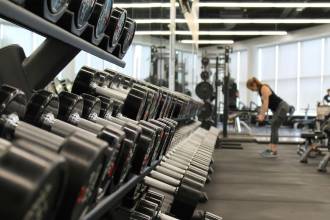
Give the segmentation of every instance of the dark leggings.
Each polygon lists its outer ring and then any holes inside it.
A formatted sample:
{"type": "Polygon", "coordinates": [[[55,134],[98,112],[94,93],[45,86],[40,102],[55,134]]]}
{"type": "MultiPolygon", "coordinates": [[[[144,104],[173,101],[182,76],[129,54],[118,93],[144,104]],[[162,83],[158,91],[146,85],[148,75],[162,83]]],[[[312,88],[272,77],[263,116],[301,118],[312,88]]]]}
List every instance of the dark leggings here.
{"type": "Polygon", "coordinates": [[[287,115],[287,114],[289,111],[289,105],[284,101],[282,101],[279,105],[275,113],[273,113],[273,117],[271,123],[271,136],[270,143],[273,144],[278,144],[279,140],[279,129],[281,125],[285,122],[287,115]]]}

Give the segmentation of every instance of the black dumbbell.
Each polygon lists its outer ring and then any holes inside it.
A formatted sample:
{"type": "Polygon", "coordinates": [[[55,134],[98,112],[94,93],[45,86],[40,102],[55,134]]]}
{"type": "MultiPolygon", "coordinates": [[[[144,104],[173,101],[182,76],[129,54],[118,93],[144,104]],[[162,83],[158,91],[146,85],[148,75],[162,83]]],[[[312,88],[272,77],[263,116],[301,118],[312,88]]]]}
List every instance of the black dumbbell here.
{"type": "MultiPolygon", "coordinates": [[[[112,8],[113,4],[113,0],[96,0],[96,3],[94,9],[90,18],[89,23],[94,26],[93,30],[92,39],[87,39],[93,43],[93,44],[98,45],[100,44],[102,40],[105,35],[105,32],[109,24],[112,8]]],[[[85,32],[84,35],[86,34],[85,32]]]]}
{"type": "Polygon", "coordinates": [[[16,220],[25,219],[39,219],[41,220],[52,219],[60,205],[64,190],[67,176],[67,169],[65,161],[63,157],[55,153],[49,151],[45,151],[33,145],[32,146],[24,140],[19,140],[15,143],[11,143],[3,139],[0,139],[0,200],[1,205],[0,210],[0,218],[16,220]]]}
{"type": "Polygon", "coordinates": [[[107,46],[107,51],[112,53],[118,43],[121,36],[123,32],[125,25],[127,15],[127,11],[123,9],[119,8],[114,8],[112,11],[110,19],[109,24],[105,32],[108,37],[109,35],[109,42],[107,46]]]}
{"type": "MultiPolygon", "coordinates": [[[[98,98],[87,94],[83,94],[82,96],[84,100],[84,105],[82,115],[82,117],[86,119],[106,127],[116,127],[124,131],[126,135],[123,144],[125,149],[122,151],[126,153],[125,157],[126,160],[119,161],[117,165],[117,171],[114,176],[114,185],[118,185],[124,181],[126,175],[120,175],[123,173],[128,173],[130,169],[130,165],[132,157],[135,153],[136,148],[136,144],[139,140],[142,129],[139,127],[131,123],[125,123],[119,120],[107,120],[99,117],[99,113],[101,108],[101,100],[98,98]]],[[[131,164],[132,166],[136,166],[136,164],[131,164]]]]}
{"type": "Polygon", "coordinates": [[[64,193],[65,197],[61,205],[57,216],[62,219],[78,219],[86,208],[90,205],[91,200],[96,193],[98,181],[101,175],[102,161],[104,154],[104,149],[109,145],[101,140],[98,141],[98,148],[90,144],[90,140],[91,136],[84,134],[74,133],[65,139],[19,120],[24,114],[26,105],[26,101],[24,93],[17,89],[7,86],[2,86],[0,92],[2,99],[1,105],[2,107],[0,113],[3,114],[0,120],[1,136],[9,140],[24,139],[34,143],[44,149],[57,153],[65,157],[69,168],[69,177],[67,187],[64,193]]]}
{"type": "Polygon", "coordinates": [[[82,97],[74,94],[66,92],[63,92],[59,94],[60,105],[58,117],[59,119],[94,133],[101,135],[102,137],[105,135],[109,135],[112,139],[111,135],[116,134],[123,134],[124,138],[122,143],[118,146],[119,148],[114,167],[114,175],[120,175],[119,179],[123,179],[122,177],[127,175],[128,169],[118,169],[118,164],[122,161],[126,161],[127,157],[128,156],[132,146],[131,144],[126,144],[125,137],[125,133],[122,128],[118,125],[114,126],[104,126],[91,121],[85,119],[80,116],[82,116],[83,106],[84,102],[82,97]],[[126,172],[120,172],[124,170],[126,172]]]}
{"type": "Polygon", "coordinates": [[[124,29],[117,45],[112,54],[121,59],[124,57],[127,52],[129,48],[132,43],[135,34],[136,26],[136,22],[133,20],[129,18],[126,19],[126,20],[124,29]]]}
{"type": "Polygon", "coordinates": [[[155,179],[150,177],[145,177],[144,180],[144,184],[151,188],[154,188],[171,195],[172,204],[171,207],[171,213],[180,219],[189,219],[192,217],[198,203],[200,199],[200,191],[199,191],[188,186],[183,184],[179,187],[175,187],[155,179]]]}
{"type": "Polygon", "coordinates": [[[74,24],[77,29],[85,29],[85,28],[88,24],[88,22],[93,12],[95,6],[96,0],[88,0],[90,1],[82,0],[70,0],[69,6],[68,9],[73,12],[74,12],[74,24]]]}
{"type": "Polygon", "coordinates": [[[11,0],[14,2],[21,5],[26,8],[26,9],[43,17],[52,22],[56,23],[63,15],[68,7],[70,0],[52,0],[54,1],[46,0],[11,0]]]}
{"type": "Polygon", "coordinates": [[[58,96],[49,92],[44,90],[41,90],[34,93],[31,98],[27,106],[27,110],[25,115],[24,120],[38,127],[45,129],[62,137],[67,137],[74,133],[80,132],[78,133],[85,135],[90,136],[89,141],[91,144],[98,148],[103,148],[104,153],[102,173],[103,173],[100,182],[100,187],[103,188],[112,180],[112,172],[114,169],[115,160],[117,156],[119,147],[124,137],[124,132],[116,130],[111,132],[105,130],[97,134],[90,132],[78,127],[57,119],[59,108],[59,101],[58,96]],[[103,139],[105,141],[110,144],[105,149],[103,145],[99,145],[99,139],[103,139]]]}
{"type": "Polygon", "coordinates": [[[135,86],[127,91],[120,91],[106,87],[109,84],[105,76],[100,74],[95,74],[96,71],[92,72],[90,68],[83,67],[79,72],[76,78],[72,87],[72,92],[76,94],[80,95],[84,93],[96,96],[104,96],[113,99],[118,100],[123,102],[121,113],[127,117],[135,120],[139,120],[143,117],[145,105],[147,97],[147,91],[142,87],[135,86]]]}

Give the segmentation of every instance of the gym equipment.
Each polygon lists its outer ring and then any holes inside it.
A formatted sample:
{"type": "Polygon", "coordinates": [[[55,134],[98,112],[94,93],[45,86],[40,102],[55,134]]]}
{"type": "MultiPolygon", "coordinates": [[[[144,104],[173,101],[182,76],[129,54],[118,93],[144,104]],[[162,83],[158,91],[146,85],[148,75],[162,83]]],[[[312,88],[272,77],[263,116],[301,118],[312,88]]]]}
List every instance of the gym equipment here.
{"type": "MultiPolygon", "coordinates": [[[[136,144],[139,140],[142,129],[138,126],[134,124],[124,122],[115,118],[108,120],[98,117],[100,111],[101,105],[101,100],[96,97],[87,94],[83,94],[82,96],[84,100],[84,105],[82,115],[83,118],[104,126],[109,126],[116,127],[119,129],[124,131],[126,136],[123,142],[123,147],[127,150],[121,150],[127,154],[123,157],[127,160],[118,161],[117,167],[117,171],[114,176],[114,183],[117,185],[123,182],[126,176],[127,175],[121,175],[121,178],[119,174],[128,172],[130,168],[129,164],[134,154],[141,152],[134,152],[141,149],[136,148],[137,144],[136,144]]],[[[132,166],[137,166],[137,164],[132,163],[132,166]]]]}
{"type": "Polygon", "coordinates": [[[211,116],[213,112],[213,108],[211,103],[206,101],[202,106],[200,112],[199,111],[198,118],[201,120],[205,120],[211,116]]]}
{"type": "Polygon", "coordinates": [[[205,100],[212,99],[214,95],[213,88],[213,86],[208,82],[199,82],[201,83],[197,84],[195,91],[197,96],[202,99],[205,100]]]}
{"type": "Polygon", "coordinates": [[[109,23],[105,31],[106,35],[110,36],[109,37],[109,42],[107,46],[108,49],[106,50],[112,53],[119,41],[120,37],[121,37],[124,30],[125,25],[127,16],[127,11],[123,9],[118,8],[114,8],[112,11],[109,23]]]}
{"type": "Polygon", "coordinates": [[[79,95],[85,93],[97,96],[103,96],[119,100],[123,102],[122,110],[121,111],[122,115],[135,120],[140,120],[142,117],[144,112],[143,112],[145,104],[147,97],[146,90],[142,87],[134,85],[129,91],[120,91],[112,89],[107,87],[107,79],[105,79],[104,75],[94,74],[86,68],[82,68],[79,72],[76,78],[72,87],[72,92],[79,95]]]}
{"type": "Polygon", "coordinates": [[[136,28],[136,24],[135,21],[129,18],[126,19],[126,20],[124,29],[116,47],[113,52],[113,54],[117,57],[121,59],[124,57],[127,52],[129,48],[132,43],[135,33],[136,28]]]}
{"type": "Polygon", "coordinates": [[[209,71],[205,70],[201,72],[200,77],[203,78],[201,79],[205,81],[209,80],[211,73],[209,71]]]}
{"type": "Polygon", "coordinates": [[[13,0],[13,2],[18,3],[30,11],[43,17],[50,21],[55,23],[62,17],[69,5],[70,0],[19,0],[13,0]]]}
{"type": "Polygon", "coordinates": [[[59,107],[59,101],[58,96],[43,90],[41,90],[34,93],[31,98],[26,108],[25,121],[34,125],[42,128],[53,133],[62,137],[67,137],[74,133],[79,133],[83,135],[90,136],[89,141],[92,144],[102,149],[103,147],[104,154],[102,172],[102,176],[100,180],[100,187],[103,188],[109,184],[112,179],[112,175],[114,171],[115,160],[117,156],[120,145],[124,137],[124,133],[120,131],[114,130],[110,135],[109,131],[101,133],[97,135],[93,133],[60,120],[56,119],[58,115],[59,107]],[[110,146],[105,147],[104,145],[99,143],[98,137],[104,140],[109,143],[110,146]]]}
{"type": "MultiPolygon", "coordinates": [[[[148,177],[145,178],[145,184],[152,188],[168,193],[175,196],[171,199],[171,213],[180,218],[181,219],[190,219],[195,209],[197,204],[201,197],[201,192],[196,189],[196,185],[192,186],[188,185],[195,181],[200,179],[197,175],[192,172],[188,171],[195,180],[185,182],[181,172],[174,174],[181,168],[177,168],[170,164],[166,166],[163,162],[160,165],[156,167],[156,171],[153,171],[150,174],[152,178],[148,177]],[[188,199],[184,196],[188,196],[184,193],[191,191],[189,195],[192,196],[188,199]],[[173,175],[174,175],[174,179],[165,175],[173,175]],[[158,171],[167,173],[164,175],[157,172],[158,171]],[[179,179],[182,178],[182,181],[178,181],[175,177],[179,179]],[[185,213],[181,213],[184,207],[185,213]],[[172,168],[172,171],[168,171],[172,168]]],[[[205,133],[202,132],[200,137],[204,137],[205,138],[201,147],[204,146],[209,146],[213,145],[213,149],[217,138],[217,134],[212,130],[209,137],[214,137],[207,141],[206,142],[205,133]]],[[[206,158],[205,163],[209,165],[211,162],[212,153],[209,157],[203,157],[204,160],[206,158]]],[[[189,139],[197,134],[203,130],[194,132],[188,139],[189,139]]],[[[204,150],[196,152],[196,155],[200,155],[204,150]]],[[[176,165],[180,165],[179,161],[175,161],[176,165]]],[[[202,170],[194,169],[195,172],[201,171],[202,170]]],[[[189,143],[191,147],[194,143],[189,143]]],[[[193,164],[195,162],[189,161],[193,164]]],[[[187,152],[184,149],[183,152],[187,152]]],[[[207,175],[207,172],[203,174],[207,175]]],[[[194,128],[192,125],[192,130],[194,128]]],[[[196,164],[200,165],[201,164],[195,163],[196,164]]],[[[180,144],[177,146],[180,147],[180,144]]],[[[195,141],[195,145],[197,144],[195,141]]]]}
{"type": "Polygon", "coordinates": [[[93,11],[92,12],[89,23],[94,26],[93,30],[93,34],[88,33],[84,33],[83,36],[85,38],[89,41],[96,45],[99,45],[105,35],[105,32],[108,26],[110,19],[113,2],[113,0],[96,0],[95,6],[93,11]],[[89,39],[84,36],[93,36],[91,37],[93,38],[89,39]]]}
{"type": "Polygon", "coordinates": [[[96,1],[97,0],[70,0],[69,6],[68,9],[75,13],[75,24],[77,29],[85,29],[83,28],[87,25],[90,18],[94,9],[94,8],[96,1]]]}
{"type": "Polygon", "coordinates": [[[16,220],[25,219],[50,219],[56,212],[61,203],[65,186],[68,171],[63,157],[49,151],[42,150],[24,140],[18,140],[14,144],[2,139],[0,139],[0,200],[1,205],[0,210],[0,218],[16,220]]]}
{"type": "Polygon", "coordinates": [[[2,86],[0,90],[1,98],[1,108],[0,113],[3,114],[0,120],[1,128],[1,136],[9,140],[16,140],[23,139],[40,146],[41,150],[48,150],[59,154],[66,158],[68,165],[69,173],[67,186],[64,192],[64,197],[57,216],[62,219],[78,219],[89,206],[92,198],[97,192],[99,180],[101,175],[102,161],[104,154],[104,150],[107,145],[105,142],[99,141],[97,147],[89,142],[91,137],[85,134],[74,133],[65,139],[53,134],[28,124],[18,119],[24,115],[26,103],[25,95],[20,90],[7,86],[2,86]]]}

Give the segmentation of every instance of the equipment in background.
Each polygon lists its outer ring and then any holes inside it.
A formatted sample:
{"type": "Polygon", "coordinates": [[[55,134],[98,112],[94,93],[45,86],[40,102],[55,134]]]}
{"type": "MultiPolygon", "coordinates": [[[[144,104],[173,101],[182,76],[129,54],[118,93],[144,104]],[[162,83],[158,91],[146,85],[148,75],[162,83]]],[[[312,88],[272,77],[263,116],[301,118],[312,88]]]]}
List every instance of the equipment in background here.
{"type": "MultiPolygon", "coordinates": [[[[155,46],[155,45],[151,47],[151,61],[150,59],[151,64],[150,73],[149,77],[144,80],[155,85],[164,87],[168,87],[168,70],[169,56],[168,49],[164,46],[155,46]]],[[[188,84],[186,78],[187,73],[186,66],[186,61],[184,60],[181,52],[177,52],[175,62],[176,62],[175,69],[175,91],[183,93],[191,96],[191,92],[188,88],[188,84]]]]}
{"type": "Polygon", "coordinates": [[[202,70],[201,75],[200,75],[203,81],[197,84],[196,89],[195,87],[195,92],[198,97],[203,100],[204,103],[198,116],[199,120],[202,121],[202,127],[208,129],[209,129],[211,125],[216,123],[212,118],[214,110],[213,111],[214,107],[212,103],[215,97],[213,85],[210,83],[210,79],[211,73],[209,69],[209,65],[210,61],[208,57],[203,57],[201,61],[202,63],[202,70]]]}
{"type": "Polygon", "coordinates": [[[317,115],[314,121],[314,125],[315,129],[311,131],[306,131],[301,134],[301,137],[305,139],[305,145],[299,145],[297,153],[301,156],[299,161],[302,163],[308,163],[308,158],[314,158],[318,156],[324,156],[322,160],[319,162],[318,171],[322,172],[326,172],[328,163],[330,159],[330,140],[329,142],[330,134],[330,106],[318,104],[317,109],[317,115]],[[324,151],[326,151],[325,155],[324,155],[324,151]]]}

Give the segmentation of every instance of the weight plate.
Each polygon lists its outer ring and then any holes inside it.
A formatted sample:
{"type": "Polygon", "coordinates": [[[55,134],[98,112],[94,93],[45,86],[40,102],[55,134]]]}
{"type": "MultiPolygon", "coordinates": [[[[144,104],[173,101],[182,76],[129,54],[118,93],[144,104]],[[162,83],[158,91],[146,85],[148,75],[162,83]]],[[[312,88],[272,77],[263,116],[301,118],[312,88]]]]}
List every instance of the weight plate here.
{"type": "Polygon", "coordinates": [[[82,117],[88,119],[94,118],[99,116],[101,109],[101,100],[98,98],[94,96],[87,94],[82,94],[83,99],[84,101],[83,106],[83,110],[82,117]]]}
{"type": "Polygon", "coordinates": [[[6,85],[2,85],[0,89],[0,113],[3,114],[10,114],[15,113],[20,117],[24,117],[26,110],[26,97],[24,93],[20,90],[16,88],[6,85]]]}
{"type": "Polygon", "coordinates": [[[36,219],[43,220],[52,219],[61,201],[65,185],[67,175],[66,164],[63,157],[48,151],[43,151],[36,147],[32,146],[32,148],[24,149],[26,145],[26,140],[21,140],[12,144],[0,138],[0,198],[0,219],[20,220],[23,219],[29,220],[36,219]]]}
{"type": "Polygon", "coordinates": [[[124,33],[126,34],[123,39],[122,47],[122,51],[125,55],[132,42],[135,34],[136,24],[132,19],[128,18],[126,19],[125,28],[126,32],[124,33]]]}
{"type": "Polygon", "coordinates": [[[211,103],[207,102],[205,102],[200,111],[198,117],[200,120],[204,120],[208,118],[212,115],[213,109],[213,105],[212,107],[211,103]]]}
{"type": "Polygon", "coordinates": [[[33,94],[28,103],[26,109],[26,113],[24,119],[26,122],[30,123],[39,127],[43,127],[44,126],[44,122],[43,121],[45,116],[50,113],[56,118],[58,114],[59,103],[58,96],[50,92],[43,90],[41,90],[34,93],[33,94]]]}
{"type": "Polygon", "coordinates": [[[127,15],[127,11],[123,9],[119,8],[116,8],[112,11],[110,19],[109,24],[105,32],[109,37],[109,48],[112,48],[116,46],[123,32],[125,25],[127,15]]]}
{"type": "Polygon", "coordinates": [[[210,62],[209,58],[205,57],[203,57],[202,60],[202,65],[205,67],[209,65],[209,60],[210,62]]]}
{"type": "Polygon", "coordinates": [[[100,38],[100,37],[105,31],[108,25],[108,23],[110,19],[111,12],[113,4],[113,0],[98,0],[103,2],[102,9],[102,10],[99,16],[96,27],[95,28],[95,34],[96,38],[100,38]]]}
{"type": "Polygon", "coordinates": [[[78,29],[79,29],[85,26],[88,22],[92,14],[96,1],[97,0],[71,0],[69,6],[69,10],[73,12],[74,12],[75,18],[75,23],[78,29]]]}
{"type": "Polygon", "coordinates": [[[61,92],[58,97],[59,97],[59,101],[60,101],[58,118],[61,120],[66,121],[70,121],[75,119],[71,118],[73,116],[80,115],[78,116],[82,115],[83,107],[83,98],[80,96],[76,95],[72,93],[66,92],[61,92]]]}
{"type": "Polygon", "coordinates": [[[55,14],[58,13],[64,9],[67,8],[69,0],[48,0],[47,3],[48,1],[48,6],[50,11],[55,14]]]}
{"type": "Polygon", "coordinates": [[[202,99],[204,100],[211,99],[213,95],[213,87],[210,83],[206,82],[203,82],[199,83],[196,87],[195,91],[197,96],[202,99]]]}
{"type": "Polygon", "coordinates": [[[200,75],[203,80],[205,81],[209,79],[210,77],[210,72],[205,70],[206,71],[202,71],[201,75],[200,75]]]}

